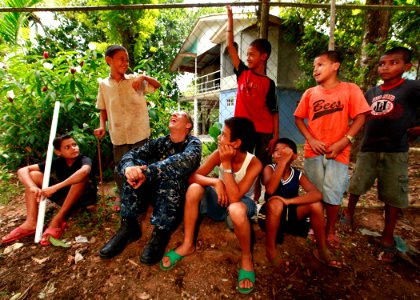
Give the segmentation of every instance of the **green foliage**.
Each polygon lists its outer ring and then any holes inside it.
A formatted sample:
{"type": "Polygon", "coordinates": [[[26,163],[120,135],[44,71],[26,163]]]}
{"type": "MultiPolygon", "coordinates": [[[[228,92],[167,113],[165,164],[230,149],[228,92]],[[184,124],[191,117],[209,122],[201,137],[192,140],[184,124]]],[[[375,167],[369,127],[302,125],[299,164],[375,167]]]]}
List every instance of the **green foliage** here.
{"type": "MultiPolygon", "coordinates": [[[[53,109],[55,101],[60,101],[61,105],[57,130],[57,134],[70,133],[78,142],[82,152],[90,157],[95,161],[97,156],[97,141],[92,132],[99,125],[99,111],[95,108],[98,85],[98,79],[108,77],[109,67],[104,63],[102,55],[93,50],[83,51],[72,51],[58,52],[45,58],[44,53],[35,55],[13,54],[3,60],[3,66],[0,70],[0,75],[3,79],[0,83],[0,165],[4,165],[13,170],[24,164],[32,164],[43,160],[47,149],[53,109]]],[[[177,89],[176,83],[170,75],[153,73],[149,61],[145,60],[138,68],[152,71],[148,75],[155,77],[161,82],[162,86],[156,93],[148,96],[149,110],[152,132],[152,138],[166,133],[169,113],[176,109],[177,89]]],[[[102,163],[104,171],[107,166],[112,166],[112,149],[108,134],[105,139],[101,141],[102,163]]]]}
{"type": "MultiPolygon", "coordinates": [[[[154,31],[158,12],[157,10],[131,10],[127,9],[122,11],[113,10],[95,11],[66,14],[67,18],[74,18],[88,28],[92,28],[95,32],[101,32],[100,36],[106,37],[99,42],[106,42],[110,44],[120,44],[126,48],[129,54],[130,67],[134,68],[150,49],[145,49],[144,45],[154,31]]],[[[72,5],[86,5],[90,6],[105,5],[119,5],[142,4],[150,4],[158,2],[154,0],[92,0],[82,1],[65,0],[72,5]]]]}
{"type": "Polygon", "coordinates": [[[23,188],[19,183],[17,179],[15,174],[8,171],[5,166],[0,166],[0,205],[4,205],[8,204],[10,200],[17,196],[19,194],[23,193],[23,188]]]}
{"type": "Polygon", "coordinates": [[[59,22],[60,26],[56,27],[48,27],[44,28],[44,34],[37,34],[35,38],[37,43],[33,43],[29,40],[26,40],[25,47],[29,54],[43,53],[43,51],[48,51],[51,57],[56,55],[54,54],[64,51],[68,51],[70,50],[77,51],[81,49],[87,49],[90,42],[94,41],[97,43],[107,40],[103,32],[92,27],[88,27],[83,23],[79,22],[70,14],[66,15],[60,14],[55,14],[55,20],[59,22]]]}
{"type": "Polygon", "coordinates": [[[222,123],[216,122],[210,127],[209,131],[209,135],[212,137],[213,141],[209,142],[203,142],[202,145],[202,149],[203,157],[207,157],[208,156],[217,149],[218,145],[218,136],[220,135],[222,127],[222,123]]]}
{"type": "Polygon", "coordinates": [[[91,157],[96,157],[96,142],[92,133],[98,122],[98,113],[94,108],[97,91],[97,78],[102,78],[107,75],[107,71],[103,63],[98,61],[97,53],[88,49],[85,53],[72,51],[58,53],[53,57],[44,58],[43,53],[36,55],[29,55],[15,54],[8,57],[2,62],[6,65],[0,71],[2,77],[0,99],[1,103],[0,112],[1,119],[0,128],[0,138],[1,150],[0,163],[7,165],[10,169],[15,169],[24,162],[28,164],[41,160],[44,156],[48,143],[53,108],[55,101],[60,101],[61,105],[57,129],[58,134],[67,133],[73,134],[79,142],[83,152],[91,157]],[[10,96],[12,91],[15,96],[10,96]]]}
{"type": "MultiPolygon", "coordinates": [[[[14,45],[18,43],[20,33],[23,28],[27,28],[29,24],[29,20],[37,21],[37,17],[31,13],[26,13],[9,12],[1,14],[0,20],[0,37],[2,40],[10,45],[14,45]]],[[[2,7],[29,7],[34,6],[43,1],[37,0],[6,0],[2,2],[2,7]]]]}
{"type": "MultiPolygon", "coordinates": [[[[287,39],[295,41],[301,58],[300,67],[302,74],[296,85],[299,89],[304,90],[317,84],[312,77],[313,60],[318,53],[328,50],[328,45],[330,21],[330,9],[281,8],[280,16],[284,21],[287,39]]],[[[343,55],[343,62],[340,68],[340,79],[360,84],[370,70],[360,68],[362,42],[365,34],[365,10],[336,9],[335,49],[343,55]]],[[[389,31],[386,48],[398,45],[409,47],[413,50],[414,62],[418,62],[420,54],[418,45],[419,27],[420,18],[417,11],[404,11],[391,11],[391,25],[389,31]]],[[[370,58],[375,60],[379,59],[378,45],[368,44],[366,50],[370,58]]],[[[394,5],[420,5],[420,0],[395,0],[394,5]]],[[[325,0],[303,0],[304,3],[330,3],[325,0]]],[[[353,1],[347,5],[362,3],[359,1],[353,1]]],[[[417,79],[419,76],[420,68],[417,68],[417,79]]]]}

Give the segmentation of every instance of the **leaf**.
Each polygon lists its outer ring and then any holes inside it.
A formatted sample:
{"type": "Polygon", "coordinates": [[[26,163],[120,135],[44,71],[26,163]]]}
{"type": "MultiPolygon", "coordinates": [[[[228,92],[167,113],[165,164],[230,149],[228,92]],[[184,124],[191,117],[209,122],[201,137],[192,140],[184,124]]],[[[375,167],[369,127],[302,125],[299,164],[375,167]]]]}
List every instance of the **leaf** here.
{"type": "Polygon", "coordinates": [[[33,261],[34,260],[36,263],[41,264],[42,264],[50,258],[48,257],[46,257],[42,259],[39,259],[35,257],[31,257],[33,261]]]}
{"type": "Polygon", "coordinates": [[[57,239],[51,236],[50,236],[49,240],[52,245],[57,247],[61,247],[68,248],[70,247],[70,244],[65,242],[62,240],[57,239]]]}
{"type": "Polygon", "coordinates": [[[217,127],[216,124],[214,125],[213,126],[209,128],[209,134],[216,142],[217,140],[218,134],[219,136],[221,132],[220,128],[217,127]]]}

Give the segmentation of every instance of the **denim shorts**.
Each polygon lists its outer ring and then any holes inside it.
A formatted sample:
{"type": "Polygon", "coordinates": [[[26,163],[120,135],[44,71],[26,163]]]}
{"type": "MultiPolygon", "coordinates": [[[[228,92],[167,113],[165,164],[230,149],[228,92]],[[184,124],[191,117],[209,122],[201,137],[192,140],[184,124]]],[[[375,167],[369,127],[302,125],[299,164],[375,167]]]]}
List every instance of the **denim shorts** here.
{"type": "Polygon", "coordinates": [[[304,167],[305,173],[310,181],[323,193],[323,201],[328,204],[335,205],[341,205],[342,203],[343,195],[346,190],[348,181],[348,165],[336,161],[336,160],[325,158],[323,155],[310,158],[304,158],[304,167]]]}
{"type": "MultiPolygon", "coordinates": [[[[200,215],[207,216],[217,221],[223,221],[226,219],[228,212],[227,207],[223,207],[218,204],[218,199],[217,194],[213,187],[206,187],[204,192],[203,197],[200,203],[200,215]]],[[[256,213],[256,205],[255,201],[250,198],[244,195],[241,200],[247,207],[247,215],[250,220],[256,213]]]]}
{"type": "Polygon", "coordinates": [[[393,207],[402,208],[408,207],[408,192],[409,188],[408,183],[408,152],[393,153],[381,152],[359,152],[357,159],[356,166],[350,181],[348,192],[351,194],[360,196],[368,191],[374,183],[377,178],[378,199],[393,207]]]}

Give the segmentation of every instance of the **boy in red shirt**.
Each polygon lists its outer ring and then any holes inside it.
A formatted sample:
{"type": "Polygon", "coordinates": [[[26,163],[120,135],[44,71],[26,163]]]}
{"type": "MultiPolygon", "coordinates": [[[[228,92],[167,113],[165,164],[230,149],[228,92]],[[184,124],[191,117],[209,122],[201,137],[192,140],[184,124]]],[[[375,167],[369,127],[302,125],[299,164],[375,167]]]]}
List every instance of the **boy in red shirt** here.
{"type": "MultiPolygon", "coordinates": [[[[237,117],[245,117],[251,120],[254,124],[256,132],[255,137],[255,144],[250,146],[249,152],[254,153],[264,166],[271,162],[271,153],[273,152],[274,144],[277,140],[279,136],[279,120],[275,84],[266,74],[266,65],[271,52],[271,46],[269,41],[265,39],[257,39],[252,42],[248,48],[247,53],[247,66],[240,59],[236,48],[234,44],[233,25],[233,17],[231,7],[227,6],[228,25],[227,32],[227,48],[234,67],[234,71],[237,76],[238,85],[234,116],[237,117]]],[[[260,184],[256,184],[255,199],[258,200],[260,193],[260,184]]]]}
{"type": "Polygon", "coordinates": [[[306,139],[304,150],[304,168],[307,176],[323,194],[323,199],[327,214],[326,235],[328,244],[334,248],[338,248],[339,240],[335,233],[335,226],[343,195],[346,189],[348,178],[348,166],[350,158],[350,149],[356,135],[365,122],[365,115],[370,109],[360,88],[355,84],[339,81],[338,74],[340,63],[339,53],[333,51],[326,51],[315,58],[313,75],[318,85],[305,91],[294,114],[297,126],[306,139]],[[307,125],[303,120],[307,118],[307,125]]]}

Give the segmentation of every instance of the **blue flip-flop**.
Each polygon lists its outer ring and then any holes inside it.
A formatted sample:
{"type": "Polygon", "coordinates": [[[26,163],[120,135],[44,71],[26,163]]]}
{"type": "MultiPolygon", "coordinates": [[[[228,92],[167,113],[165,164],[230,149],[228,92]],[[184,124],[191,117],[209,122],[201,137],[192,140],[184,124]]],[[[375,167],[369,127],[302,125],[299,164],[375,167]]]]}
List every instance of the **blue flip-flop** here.
{"type": "Polygon", "coordinates": [[[164,255],[164,257],[169,257],[170,261],[170,265],[167,267],[164,266],[161,259],[160,263],[160,268],[165,271],[170,270],[178,263],[178,261],[182,260],[184,257],[175,252],[174,248],[164,255]]]}
{"type": "Polygon", "coordinates": [[[238,284],[238,291],[243,294],[248,294],[252,292],[255,286],[255,271],[247,271],[243,269],[240,269],[239,271],[238,284]],[[252,287],[248,288],[241,288],[239,285],[239,283],[246,279],[247,279],[253,283],[252,287]]]}

